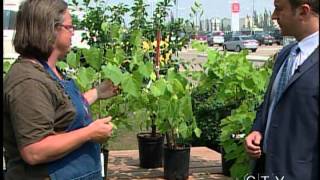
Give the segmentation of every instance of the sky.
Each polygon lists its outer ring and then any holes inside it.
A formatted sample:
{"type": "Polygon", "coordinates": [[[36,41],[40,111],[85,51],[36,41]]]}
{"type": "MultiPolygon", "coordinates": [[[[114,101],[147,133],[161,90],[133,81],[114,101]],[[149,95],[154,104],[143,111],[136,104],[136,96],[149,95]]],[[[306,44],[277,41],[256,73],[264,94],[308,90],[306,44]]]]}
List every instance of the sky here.
{"type": "MultiPolygon", "coordinates": [[[[225,17],[231,18],[231,0],[200,0],[201,3],[204,10],[204,14],[202,18],[207,19],[205,18],[220,17],[222,18],[225,17]]],[[[273,5],[273,1],[275,0],[237,0],[240,4],[240,17],[244,17],[247,15],[251,16],[253,11],[253,7],[259,13],[263,13],[266,8],[269,12],[269,10],[272,12],[274,8],[273,5]]],[[[188,18],[191,11],[190,9],[194,2],[194,0],[177,0],[178,4],[178,16],[181,17],[188,18]]],[[[112,4],[116,4],[120,2],[126,4],[130,6],[133,4],[133,0],[104,0],[108,3],[112,4]]],[[[146,1],[150,3],[149,11],[151,11],[152,3],[155,8],[155,5],[158,0],[148,0],[146,1]]],[[[173,8],[173,12],[176,16],[176,7],[173,8]]]]}

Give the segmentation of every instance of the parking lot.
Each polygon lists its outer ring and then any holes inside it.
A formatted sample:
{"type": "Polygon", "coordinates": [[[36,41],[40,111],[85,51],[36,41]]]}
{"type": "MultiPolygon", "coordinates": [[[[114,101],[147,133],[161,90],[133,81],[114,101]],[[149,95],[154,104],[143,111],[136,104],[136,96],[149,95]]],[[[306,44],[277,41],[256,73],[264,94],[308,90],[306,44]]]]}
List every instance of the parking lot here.
{"type": "MultiPolygon", "coordinates": [[[[271,57],[280,50],[281,50],[282,46],[281,46],[274,44],[272,46],[268,46],[264,45],[259,46],[256,52],[253,52],[249,51],[247,58],[251,61],[256,65],[258,66],[263,64],[263,63],[267,61],[267,59],[271,57]]],[[[181,50],[183,51],[178,55],[184,60],[182,61],[189,62],[196,66],[206,61],[207,57],[205,53],[200,53],[195,50],[196,49],[188,48],[188,49],[181,50]]],[[[218,51],[223,51],[222,46],[212,46],[214,47],[210,47],[210,48],[220,50],[218,51]]],[[[238,52],[228,51],[228,53],[236,53],[238,52]]],[[[196,67],[197,70],[200,67],[196,67]]]]}

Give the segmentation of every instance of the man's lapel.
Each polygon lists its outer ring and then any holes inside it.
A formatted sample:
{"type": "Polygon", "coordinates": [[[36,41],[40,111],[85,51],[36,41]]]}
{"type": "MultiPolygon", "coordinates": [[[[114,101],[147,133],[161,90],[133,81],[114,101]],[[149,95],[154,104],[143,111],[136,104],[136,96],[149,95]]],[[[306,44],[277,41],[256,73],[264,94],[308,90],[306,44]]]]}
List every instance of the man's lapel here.
{"type": "MultiPolygon", "coordinates": [[[[285,61],[288,57],[292,47],[296,44],[294,43],[291,44],[285,47],[286,48],[282,50],[283,52],[284,53],[279,53],[279,55],[276,60],[274,66],[273,73],[270,79],[271,87],[274,83],[274,81],[279,71],[281,66],[285,61]]],[[[272,88],[270,88],[271,91],[272,88]]]]}
{"type": "Polygon", "coordinates": [[[289,88],[291,84],[297,80],[303,74],[309,69],[313,66],[318,62],[319,62],[319,47],[317,47],[314,51],[307,59],[299,68],[293,75],[290,79],[286,87],[285,91],[289,88]]]}

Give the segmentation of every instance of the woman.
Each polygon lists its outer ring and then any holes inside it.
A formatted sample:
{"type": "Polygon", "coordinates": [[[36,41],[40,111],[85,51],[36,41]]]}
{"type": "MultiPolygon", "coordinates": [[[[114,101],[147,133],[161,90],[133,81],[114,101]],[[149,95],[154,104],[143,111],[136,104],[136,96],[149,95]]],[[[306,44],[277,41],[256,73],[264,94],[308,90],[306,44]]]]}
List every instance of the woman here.
{"type": "Polygon", "coordinates": [[[104,141],[112,134],[111,116],[93,121],[88,110],[90,105],[98,99],[111,97],[117,94],[118,88],[109,81],[81,95],[73,80],[67,79],[56,67],[56,62],[65,56],[69,50],[74,29],[71,16],[66,3],[62,0],[25,0],[20,6],[17,14],[16,29],[14,40],[14,46],[16,51],[20,56],[8,73],[4,82],[4,146],[7,154],[7,165],[6,180],[22,180],[64,179],[68,180],[75,179],[101,179],[100,147],[98,143],[104,141]]]}

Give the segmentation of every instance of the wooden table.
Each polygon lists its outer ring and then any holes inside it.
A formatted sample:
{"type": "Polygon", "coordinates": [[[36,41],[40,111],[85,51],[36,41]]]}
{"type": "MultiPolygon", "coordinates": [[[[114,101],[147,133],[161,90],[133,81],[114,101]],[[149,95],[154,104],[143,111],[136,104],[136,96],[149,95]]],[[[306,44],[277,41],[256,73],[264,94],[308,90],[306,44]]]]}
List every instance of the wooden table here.
{"type": "MultiPolygon", "coordinates": [[[[163,179],[163,168],[149,169],[144,169],[139,167],[139,159],[138,150],[124,150],[120,151],[109,151],[108,170],[108,179],[145,179],[143,180],[152,179],[163,179]]],[[[206,147],[191,147],[191,155],[189,169],[189,180],[198,179],[209,179],[224,180],[229,178],[222,175],[221,158],[221,154],[206,147]]]]}

